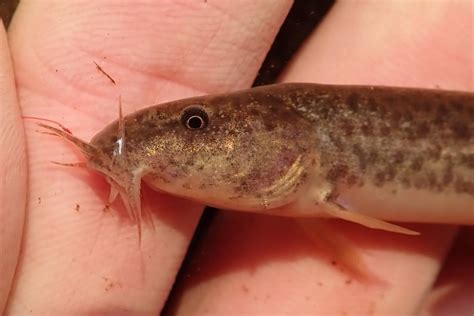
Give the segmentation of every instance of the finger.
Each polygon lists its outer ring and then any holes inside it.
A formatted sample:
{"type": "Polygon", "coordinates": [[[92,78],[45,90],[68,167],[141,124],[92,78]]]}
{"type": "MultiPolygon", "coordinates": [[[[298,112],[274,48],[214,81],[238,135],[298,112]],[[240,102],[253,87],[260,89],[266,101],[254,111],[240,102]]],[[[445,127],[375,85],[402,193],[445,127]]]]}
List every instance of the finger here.
{"type": "Polygon", "coordinates": [[[436,269],[438,264],[435,260],[446,248],[454,232],[449,228],[410,226],[435,242],[427,246],[425,241],[417,237],[397,236],[387,232],[378,232],[346,223],[335,223],[331,226],[339,236],[351,241],[355,249],[349,249],[362,257],[368,278],[361,278],[341,263],[332,249],[323,244],[316,244],[292,219],[234,213],[220,213],[212,222],[210,227],[193,251],[193,256],[183,268],[176,286],[175,294],[169,315],[187,315],[191,313],[218,312],[230,309],[237,314],[281,314],[296,315],[371,314],[407,314],[404,306],[394,310],[394,297],[412,301],[412,293],[418,293],[419,289],[432,280],[432,275],[423,272],[436,269]],[[399,283],[407,277],[413,282],[407,288],[399,283]],[[420,259],[414,262],[413,256],[420,259]]]}
{"type": "Polygon", "coordinates": [[[5,30],[0,22],[0,146],[1,150],[0,159],[0,255],[0,306],[0,313],[4,310],[5,304],[9,293],[18,259],[23,228],[26,202],[26,158],[23,127],[19,107],[17,103],[13,72],[5,30]]]}
{"type": "Polygon", "coordinates": [[[421,307],[419,315],[472,315],[474,312],[474,305],[472,299],[472,293],[474,293],[474,229],[471,227],[464,229],[458,236],[454,245],[450,251],[446,261],[431,292],[428,294],[421,307]]]}
{"type": "MultiPolygon", "coordinates": [[[[21,102],[25,115],[58,120],[77,136],[87,140],[118,115],[118,95],[122,96],[124,112],[179,97],[242,88],[250,84],[287,10],[287,1],[273,2],[270,9],[262,2],[162,1],[120,2],[112,1],[23,1],[18,9],[10,33],[21,102]],[[114,79],[115,84],[98,69],[97,65],[114,79]]],[[[145,188],[145,207],[153,208],[156,231],[144,229],[141,248],[138,248],[136,227],[113,211],[121,208],[119,203],[107,206],[108,186],[98,175],[52,165],[48,161],[75,162],[79,156],[69,145],[55,138],[35,132],[35,126],[27,128],[31,175],[29,212],[20,267],[9,309],[12,314],[31,310],[42,315],[60,311],[65,314],[82,313],[109,313],[126,311],[131,314],[156,314],[165,302],[203,206],[151,194],[145,188]]]]}
{"type": "Polygon", "coordinates": [[[366,1],[362,3],[338,3],[318,30],[313,35],[313,40],[309,40],[289,66],[283,80],[288,81],[307,81],[340,84],[373,84],[432,88],[439,87],[446,89],[469,90],[474,88],[472,73],[472,29],[469,24],[472,17],[470,4],[465,2],[429,4],[421,1],[411,5],[396,1],[366,1]],[[355,14],[350,14],[353,9],[355,14]]]}
{"type": "MultiPolygon", "coordinates": [[[[432,283],[453,237],[454,229],[436,226],[418,226],[409,228],[421,232],[421,237],[409,237],[372,231],[346,223],[337,225],[346,239],[353,241],[366,264],[380,282],[366,282],[352,278],[328,252],[314,247],[300,229],[288,220],[246,215],[220,213],[212,224],[211,230],[205,234],[187,268],[183,270],[177,291],[176,304],[171,308],[175,314],[184,315],[193,311],[219,314],[229,310],[239,314],[356,314],[413,314],[432,283]]],[[[469,56],[472,34],[469,25],[469,5],[461,3],[412,4],[396,1],[351,2],[337,2],[329,15],[307,42],[291,63],[282,79],[284,81],[303,81],[329,83],[398,85],[465,89],[471,86],[472,60],[469,56]]]]}

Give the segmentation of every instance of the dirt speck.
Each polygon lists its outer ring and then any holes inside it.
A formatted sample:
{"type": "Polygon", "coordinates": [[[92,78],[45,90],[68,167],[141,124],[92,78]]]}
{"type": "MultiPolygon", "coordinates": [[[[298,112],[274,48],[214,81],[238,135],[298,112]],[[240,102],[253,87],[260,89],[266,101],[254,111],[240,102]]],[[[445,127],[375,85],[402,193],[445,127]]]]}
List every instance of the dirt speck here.
{"type": "Polygon", "coordinates": [[[99,64],[94,61],[93,62],[95,65],[98,71],[105,75],[110,81],[111,83],[115,85],[116,83],[115,79],[108,74],[99,64]]]}
{"type": "Polygon", "coordinates": [[[122,288],[122,284],[119,282],[115,282],[111,280],[112,279],[106,277],[102,277],[103,281],[104,279],[105,285],[104,290],[107,292],[115,288],[122,288]]]}

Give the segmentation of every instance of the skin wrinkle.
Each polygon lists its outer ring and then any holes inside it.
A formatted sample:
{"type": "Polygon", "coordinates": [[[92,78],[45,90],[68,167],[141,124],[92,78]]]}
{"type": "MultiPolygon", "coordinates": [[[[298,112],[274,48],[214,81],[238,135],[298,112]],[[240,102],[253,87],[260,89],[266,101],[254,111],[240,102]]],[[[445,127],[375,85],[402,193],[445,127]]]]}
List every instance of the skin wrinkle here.
{"type": "Polygon", "coordinates": [[[3,313],[9,296],[17,268],[17,261],[19,256],[25,216],[27,179],[26,168],[26,158],[23,127],[19,107],[17,103],[15,86],[13,78],[13,71],[5,31],[1,24],[0,31],[0,144],[3,152],[0,158],[0,278],[0,313],[3,313]]]}
{"type": "MultiPolygon", "coordinates": [[[[76,91],[72,92],[68,89],[60,89],[66,94],[52,93],[48,86],[38,85],[33,82],[30,85],[30,81],[28,80],[28,76],[22,76],[22,78],[26,78],[22,82],[22,93],[29,92],[33,95],[41,97],[45,101],[38,104],[38,113],[42,113],[43,109],[39,109],[42,104],[49,105],[50,105],[52,100],[56,104],[65,104],[84,114],[87,114],[86,109],[82,107],[75,107],[74,103],[67,102],[65,95],[69,95],[69,93],[79,93],[82,95],[86,95],[88,92],[81,89],[76,89],[74,83],[69,82],[65,78],[61,76],[61,71],[56,72],[53,68],[50,69],[46,68],[46,73],[54,74],[55,84],[64,85],[76,91]]],[[[107,96],[89,93],[88,95],[95,98],[99,98],[103,100],[107,100],[107,96]]],[[[103,121],[101,118],[94,115],[90,119],[92,120],[103,121]]],[[[20,74],[22,71],[17,68],[17,74],[20,74]]],[[[41,63],[35,63],[35,65],[44,65],[41,63]]],[[[101,103],[103,102],[96,101],[96,103],[101,103]]]]}
{"type": "MultiPolygon", "coordinates": [[[[254,31],[253,29],[249,28],[249,26],[247,23],[243,22],[239,19],[237,15],[235,15],[228,11],[222,9],[222,8],[215,4],[211,2],[207,2],[207,5],[215,9],[219,12],[224,16],[229,17],[234,21],[250,36],[255,36],[254,31]]],[[[273,37],[269,37],[269,39],[264,39],[260,37],[259,38],[259,42],[265,44],[262,46],[269,47],[273,44],[273,37]]],[[[269,20],[268,20],[262,19],[262,20],[258,22],[263,22],[261,23],[257,23],[260,27],[264,26],[268,29],[273,29],[272,24],[266,21],[271,21],[269,20]]]]}
{"type": "MultiPolygon", "coordinates": [[[[198,45],[202,48],[200,53],[193,52],[192,56],[195,56],[185,67],[181,62],[175,70],[171,70],[158,72],[155,70],[144,67],[139,67],[129,63],[117,61],[114,61],[114,58],[107,58],[106,63],[112,65],[119,66],[128,73],[132,72],[138,74],[147,76],[150,79],[160,79],[157,81],[165,81],[176,85],[180,85],[183,89],[185,88],[191,90],[193,95],[206,94],[209,92],[201,90],[203,88],[196,85],[196,81],[192,80],[182,81],[183,76],[178,72],[183,71],[189,72],[190,69],[195,69],[199,64],[197,61],[199,56],[203,55],[206,56],[205,52],[215,37],[220,27],[216,27],[218,28],[212,32],[208,40],[206,45],[198,45]]],[[[92,60],[101,59],[101,56],[105,53],[97,51],[96,52],[89,50],[85,47],[77,47],[75,48],[86,53],[90,56],[92,60]]],[[[97,96],[104,93],[102,91],[96,91],[97,96]]],[[[176,56],[165,56],[168,58],[176,58],[176,56]]],[[[222,23],[221,19],[218,23],[222,23]]]]}
{"type": "MultiPolygon", "coordinates": [[[[120,63],[120,61],[115,62],[112,58],[108,58],[106,61],[108,65],[113,65],[115,72],[122,73],[120,72],[134,73],[135,79],[137,75],[145,77],[148,81],[154,80],[171,83],[180,86],[184,91],[184,88],[189,89],[191,94],[205,94],[206,92],[202,90],[191,81],[183,81],[179,79],[181,78],[178,74],[178,70],[168,73],[162,72],[150,71],[144,68],[133,67],[133,65],[124,63],[120,63]]],[[[82,93],[85,93],[92,97],[98,97],[105,98],[103,95],[103,89],[99,90],[95,87],[86,84],[82,87],[78,87],[76,82],[68,80],[64,77],[62,77],[65,84],[69,86],[73,87],[82,93]]],[[[84,48],[76,47],[76,50],[84,52],[90,56],[84,59],[97,60],[101,59],[99,52],[95,53],[84,48]]],[[[117,83],[121,84],[123,80],[117,83]]],[[[54,71],[51,67],[50,71],[54,71]]]]}
{"type": "MultiPolygon", "coordinates": [[[[188,52],[184,58],[184,64],[182,59],[181,63],[170,62],[166,62],[166,60],[177,55],[175,51],[172,55],[166,55],[162,58],[148,58],[148,66],[143,68],[143,72],[148,72],[152,71],[156,74],[159,73],[163,74],[164,73],[168,74],[165,78],[167,79],[179,76],[181,83],[186,82],[188,78],[194,78],[194,73],[198,73],[203,74],[209,73],[211,74],[216,72],[212,71],[212,67],[207,66],[203,69],[197,67],[194,72],[190,73],[190,69],[194,69],[194,67],[189,67],[189,60],[195,60],[199,54],[196,54],[196,49],[202,50],[202,46],[201,42],[197,45],[191,45],[196,48],[192,50],[179,49],[178,52],[179,54],[183,53],[188,52]],[[169,68],[171,65],[176,65],[172,68],[169,68]],[[158,64],[158,60],[160,61],[158,64]]],[[[229,85],[235,81],[231,78],[230,78],[223,73],[221,73],[221,77],[209,80],[201,80],[197,81],[193,79],[188,82],[193,82],[193,85],[191,85],[195,91],[203,91],[203,87],[202,84],[205,83],[214,84],[211,82],[217,81],[221,87],[220,89],[225,90],[231,89],[229,85]],[[196,82],[202,82],[201,86],[194,86],[196,82]],[[228,84],[224,87],[223,85],[224,80],[228,84]]],[[[258,56],[254,56],[247,54],[243,54],[243,56],[249,56],[245,58],[251,58],[256,60],[254,68],[258,70],[259,62],[263,58],[262,49],[262,45],[260,41],[250,45],[251,46],[256,46],[255,53],[258,53],[258,56]]],[[[107,55],[109,59],[114,59],[114,55],[110,51],[114,47],[102,48],[95,53],[93,51],[88,53],[96,56],[100,56],[107,55]]],[[[216,22],[212,22],[213,24],[209,27],[209,31],[200,33],[203,37],[205,43],[207,38],[211,35],[217,33],[216,22]]],[[[86,48],[92,45],[87,45],[87,41],[78,41],[70,40],[70,45],[76,46],[74,49],[77,49],[77,46],[82,44],[83,48],[79,48],[79,51],[86,48]]],[[[228,65],[222,64],[226,62],[225,58],[220,64],[229,69],[229,71],[234,68],[231,64],[236,62],[232,59],[227,60],[228,65]]],[[[221,49],[213,49],[212,52],[219,52],[218,55],[222,54],[230,48],[222,49],[221,44],[216,47],[221,49]]],[[[246,68],[239,67],[238,70],[244,71],[248,70],[249,61],[243,61],[239,64],[248,66],[246,68]]],[[[250,41],[245,39],[238,41],[232,41],[233,44],[244,42],[246,48],[250,47],[246,44],[250,41]]],[[[223,35],[222,31],[219,31],[219,38],[215,41],[221,41],[227,39],[223,35]]],[[[184,34],[194,33],[185,26],[183,26],[183,30],[184,34]]],[[[73,38],[78,37],[83,38],[83,33],[73,33],[73,38]]],[[[207,62],[203,62],[202,58],[195,63],[201,64],[207,64],[207,62]]],[[[127,63],[133,65],[141,65],[142,63],[135,62],[133,63],[127,63]]],[[[120,72],[115,78],[119,80],[121,79],[120,72]]],[[[214,57],[214,58],[218,56],[214,54],[215,55],[205,56],[207,58],[214,57]]],[[[208,87],[204,90],[210,90],[217,91],[214,89],[208,87]]],[[[49,57],[51,55],[47,55],[47,60],[55,60],[49,57]]],[[[247,78],[247,76],[238,76],[239,80],[242,80],[239,78],[247,78]]],[[[185,43],[181,44],[179,40],[178,43],[181,47],[185,43]]],[[[98,37],[98,35],[93,35],[94,39],[98,37]]],[[[234,71],[233,77],[237,76],[234,71]]],[[[219,18],[218,21],[222,21],[222,18],[219,18]]],[[[115,34],[111,33],[110,36],[111,37],[115,34]]],[[[119,57],[123,55],[117,53],[119,57]]],[[[215,19],[211,19],[211,21],[215,21],[215,19]]],[[[88,27],[87,31],[91,31],[88,27]]],[[[87,85],[86,81],[83,85],[87,85]]],[[[204,14],[207,11],[203,11],[204,14]]],[[[77,26],[73,27],[77,29],[77,26]]],[[[121,50],[117,49],[118,52],[121,50]]],[[[98,47],[103,46],[103,44],[98,47]]],[[[92,46],[93,47],[97,47],[97,46],[92,46]]],[[[165,53],[167,52],[165,49],[165,53]]]]}

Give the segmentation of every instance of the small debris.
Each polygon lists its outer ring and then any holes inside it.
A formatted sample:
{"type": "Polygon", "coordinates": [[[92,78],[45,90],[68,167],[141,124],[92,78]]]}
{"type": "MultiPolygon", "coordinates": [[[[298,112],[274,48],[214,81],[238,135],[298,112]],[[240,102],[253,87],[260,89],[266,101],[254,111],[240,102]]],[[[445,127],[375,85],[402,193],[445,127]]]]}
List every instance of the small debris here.
{"type": "Polygon", "coordinates": [[[115,288],[122,288],[122,284],[119,282],[114,282],[110,279],[106,277],[102,277],[102,278],[105,282],[105,285],[104,290],[107,292],[115,288]]]}
{"type": "Polygon", "coordinates": [[[116,82],[108,73],[104,71],[102,67],[97,63],[94,61],[93,61],[96,66],[97,69],[102,73],[114,84],[116,84],[116,82]]]}

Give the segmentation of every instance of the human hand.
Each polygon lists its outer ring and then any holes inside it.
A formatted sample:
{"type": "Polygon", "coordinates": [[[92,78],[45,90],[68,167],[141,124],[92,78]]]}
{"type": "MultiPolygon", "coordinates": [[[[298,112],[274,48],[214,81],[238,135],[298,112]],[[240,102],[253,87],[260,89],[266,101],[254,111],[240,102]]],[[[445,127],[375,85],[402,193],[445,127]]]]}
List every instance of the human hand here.
{"type": "Polygon", "coordinates": [[[20,111],[16,97],[14,77],[8,46],[6,33],[1,22],[0,25],[0,147],[2,151],[0,155],[0,269],[0,311],[3,311],[12,284],[21,244],[26,203],[27,177],[26,154],[23,129],[20,111]]]}
{"type": "MultiPolygon", "coordinates": [[[[250,85],[290,5],[289,1],[267,3],[192,1],[116,5],[114,1],[93,2],[81,1],[30,1],[21,3],[11,27],[9,37],[15,68],[19,99],[23,115],[55,119],[71,129],[76,136],[88,139],[108,122],[117,118],[117,99],[121,94],[125,113],[141,107],[191,95],[236,90],[250,85]],[[116,86],[95,69],[94,60],[117,81],[116,86]]],[[[109,187],[100,176],[81,170],[59,168],[48,162],[52,160],[68,162],[81,158],[67,143],[37,132],[34,124],[25,123],[29,165],[28,205],[22,252],[6,314],[38,314],[158,314],[166,300],[203,207],[145,191],[145,204],[153,208],[156,231],[144,230],[141,250],[137,245],[136,227],[114,212],[120,205],[113,204],[109,211],[105,206],[109,187]]],[[[347,283],[348,277],[338,269],[327,263],[327,254],[320,254],[289,221],[282,219],[223,213],[214,223],[201,246],[207,257],[197,254],[194,272],[171,299],[174,310],[179,314],[213,312],[258,313],[334,311],[335,302],[341,310],[361,305],[360,312],[410,311],[417,305],[438,270],[453,233],[449,229],[421,228],[423,235],[415,243],[406,237],[371,231],[341,223],[347,234],[364,245],[372,238],[378,240],[369,264],[390,286],[347,283]],[[386,271],[389,263],[397,272],[386,271]]],[[[336,83],[370,83],[432,86],[438,84],[445,88],[463,89],[473,87],[467,76],[447,75],[446,71],[435,67],[441,57],[424,61],[408,59],[413,64],[391,68],[406,57],[426,52],[418,37],[411,39],[414,44],[405,56],[399,56],[401,44],[394,39],[407,39],[406,34],[390,34],[393,39],[377,51],[378,42],[368,47],[366,41],[374,38],[365,25],[351,24],[350,29],[367,35],[366,39],[357,40],[349,34],[335,33],[345,29],[342,24],[332,28],[331,23],[340,23],[350,9],[337,7],[311,41],[319,49],[307,46],[286,73],[284,80],[336,83]],[[377,60],[378,68],[366,56],[387,57],[388,48],[398,58],[386,65],[377,60]],[[432,72],[413,74],[424,62],[432,72]],[[370,69],[371,76],[364,77],[359,69],[370,69]],[[342,56],[334,56],[334,52],[344,52],[347,47],[353,48],[342,56]],[[406,73],[412,73],[412,80],[406,81],[406,73]],[[350,45],[338,41],[354,39],[350,45]],[[363,49],[371,46],[372,55],[363,49]],[[334,71],[344,64],[344,71],[334,71]]],[[[463,45],[446,34],[458,34],[460,25],[438,25],[453,42],[438,38],[449,49],[463,45]]],[[[447,69],[455,69],[454,74],[466,72],[465,63],[458,57],[447,69]]],[[[431,22],[421,19],[415,27],[431,22]]],[[[396,15],[384,22],[400,20],[396,15]]]]}
{"type": "MultiPolygon", "coordinates": [[[[76,136],[87,139],[117,117],[118,98],[121,94],[125,114],[138,108],[185,96],[240,89],[250,85],[290,5],[290,1],[280,1],[269,8],[264,3],[245,2],[246,11],[235,15],[244,3],[207,3],[203,1],[154,1],[126,4],[113,1],[24,1],[19,6],[9,30],[9,42],[15,68],[17,87],[23,115],[57,120],[69,128],[76,136]],[[115,79],[116,85],[97,70],[94,61],[115,79]]],[[[27,120],[25,124],[29,166],[28,205],[21,255],[10,295],[6,314],[126,314],[157,314],[166,300],[202,210],[203,206],[155,194],[145,201],[145,207],[153,207],[156,232],[145,228],[140,249],[138,246],[136,226],[118,214],[121,208],[120,203],[113,204],[109,210],[106,206],[109,187],[101,176],[79,169],[69,169],[53,165],[49,161],[74,162],[82,158],[70,145],[56,138],[39,133],[35,122],[27,120]]]]}

